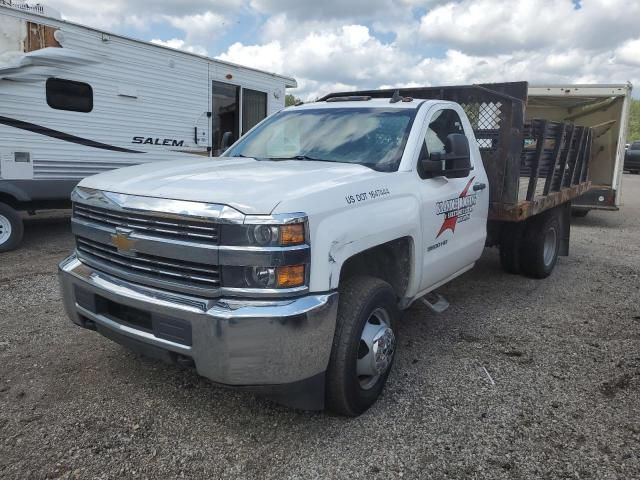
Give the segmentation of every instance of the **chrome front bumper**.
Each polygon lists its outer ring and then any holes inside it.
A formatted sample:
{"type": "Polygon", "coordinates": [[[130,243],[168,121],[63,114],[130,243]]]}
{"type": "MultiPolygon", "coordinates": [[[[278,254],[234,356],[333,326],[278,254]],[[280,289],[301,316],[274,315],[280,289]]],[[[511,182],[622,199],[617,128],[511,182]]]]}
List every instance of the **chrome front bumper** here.
{"type": "Polygon", "coordinates": [[[66,310],[72,321],[78,325],[96,329],[106,336],[126,344],[130,341],[181,359],[192,359],[198,373],[218,383],[234,386],[248,386],[294,384],[323,375],[328,365],[334,334],[337,310],[337,293],[310,295],[291,300],[243,301],[228,299],[209,300],[185,296],[135,285],[95,270],[82,263],[73,254],[59,265],[59,277],[66,310]],[[154,328],[141,328],[113,316],[113,308],[144,312],[153,322],[154,328]],[[162,334],[156,334],[155,324],[163,324],[162,334]],[[110,305],[111,310],[96,307],[99,302],[110,305]],[[171,329],[177,329],[174,342],[171,329]],[[167,324],[164,319],[173,319],[167,324]]]}

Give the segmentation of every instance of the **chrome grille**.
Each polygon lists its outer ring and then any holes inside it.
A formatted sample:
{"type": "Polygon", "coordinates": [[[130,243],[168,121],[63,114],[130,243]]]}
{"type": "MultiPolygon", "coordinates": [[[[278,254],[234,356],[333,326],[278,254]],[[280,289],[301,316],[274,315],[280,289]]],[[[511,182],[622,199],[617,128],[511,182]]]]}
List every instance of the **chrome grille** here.
{"type": "Polygon", "coordinates": [[[218,228],[215,224],[193,220],[160,218],[152,215],[113,210],[77,203],[74,206],[74,217],[108,228],[125,227],[137,232],[168,240],[189,240],[209,244],[218,244],[218,228]]]}
{"type": "Polygon", "coordinates": [[[133,280],[137,279],[146,284],[167,287],[190,293],[196,287],[204,292],[214,293],[220,287],[220,277],[218,268],[209,265],[170,259],[153,255],[137,253],[133,256],[126,255],[118,252],[116,247],[93,241],[86,238],[76,237],[77,252],[80,260],[97,269],[133,280]]]}

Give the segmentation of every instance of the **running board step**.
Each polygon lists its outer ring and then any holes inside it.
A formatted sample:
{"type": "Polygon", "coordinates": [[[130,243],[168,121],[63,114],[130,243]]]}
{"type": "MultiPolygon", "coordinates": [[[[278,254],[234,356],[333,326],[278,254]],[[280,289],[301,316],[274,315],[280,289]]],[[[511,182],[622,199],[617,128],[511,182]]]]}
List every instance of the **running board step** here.
{"type": "Polygon", "coordinates": [[[435,313],[439,314],[447,310],[449,306],[449,302],[443,297],[439,293],[431,292],[420,298],[421,302],[431,310],[435,313]]]}

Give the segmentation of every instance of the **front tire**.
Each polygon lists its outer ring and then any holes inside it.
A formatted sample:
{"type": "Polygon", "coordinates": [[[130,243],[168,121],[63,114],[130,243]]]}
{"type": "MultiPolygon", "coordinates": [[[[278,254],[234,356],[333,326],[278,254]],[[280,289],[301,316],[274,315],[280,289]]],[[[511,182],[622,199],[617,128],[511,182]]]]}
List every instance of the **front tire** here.
{"type": "Polygon", "coordinates": [[[22,219],[17,211],[5,204],[0,203],[0,252],[5,252],[15,249],[20,243],[23,237],[23,233],[24,229],[22,219]]]}
{"type": "Polygon", "coordinates": [[[375,403],[383,389],[392,366],[397,343],[394,328],[399,315],[395,293],[388,283],[373,277],[355,277],[345,281],[340,291],[337,321],[332,350],[326,378],[326,405],[333,412],[348,416],[358,416],[375,403]]]}

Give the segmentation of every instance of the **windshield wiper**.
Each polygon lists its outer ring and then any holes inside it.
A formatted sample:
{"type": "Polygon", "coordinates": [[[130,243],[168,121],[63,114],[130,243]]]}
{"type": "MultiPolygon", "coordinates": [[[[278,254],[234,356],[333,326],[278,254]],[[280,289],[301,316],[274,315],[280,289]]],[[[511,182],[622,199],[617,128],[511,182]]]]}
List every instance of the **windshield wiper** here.
{"type": "Polygon", "coordinates": [[[264,160],[284,161],[289,160],[307,160],[311,161],[330,162],[340,162],[336,160],[316,158],[308,155],[302,154],[304,155],[297,155],[289,157],[263,157],[264,160]]]}

